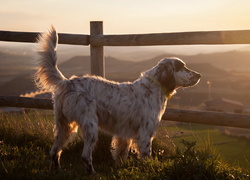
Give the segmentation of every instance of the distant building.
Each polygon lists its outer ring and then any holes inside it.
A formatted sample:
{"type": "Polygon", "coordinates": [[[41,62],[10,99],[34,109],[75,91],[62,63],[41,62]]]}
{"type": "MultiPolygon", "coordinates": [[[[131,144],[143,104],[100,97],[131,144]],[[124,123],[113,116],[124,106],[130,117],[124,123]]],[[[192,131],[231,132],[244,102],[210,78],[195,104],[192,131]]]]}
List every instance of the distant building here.
{"type": "Polygon", "coordinates": [[[244,106],[241,102],[237,101],[229,100],[231,99],[221,98],[215,98],[217,99],[210,100],[205,102],[206,108],[207,110],[212,111],[229,112],[234,112],[239,113],[243,112],[244,106]]]}

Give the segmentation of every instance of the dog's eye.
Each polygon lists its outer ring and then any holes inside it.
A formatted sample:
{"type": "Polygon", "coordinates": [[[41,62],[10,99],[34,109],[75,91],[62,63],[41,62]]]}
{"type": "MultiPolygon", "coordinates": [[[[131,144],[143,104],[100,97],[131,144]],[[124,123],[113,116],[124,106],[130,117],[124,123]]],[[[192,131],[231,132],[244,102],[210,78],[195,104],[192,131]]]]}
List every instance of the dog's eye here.
{"type": "Polygon", "coordinates": [[[183,64],[183,63],[179,61],[175,61],[174,66],[176,71],[179,71],[184,68],[185,64],[183,64]]]}

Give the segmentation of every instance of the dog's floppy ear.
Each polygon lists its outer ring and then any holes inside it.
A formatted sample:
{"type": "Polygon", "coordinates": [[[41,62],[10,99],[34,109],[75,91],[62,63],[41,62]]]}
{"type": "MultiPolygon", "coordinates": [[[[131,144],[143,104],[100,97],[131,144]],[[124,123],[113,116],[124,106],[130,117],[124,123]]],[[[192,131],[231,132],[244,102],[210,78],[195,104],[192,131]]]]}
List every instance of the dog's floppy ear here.
{"type": "Polygon", "coordinates": [[[173,65],[171,61],[167,61],[169,62],[160,63],[158,69],[159,67],[158,72],[158,79],[161,85],[165,90],[168,93],[172,92],[175,89],[176,85],[175,79],[174,76],[174,69],[173,65]]]}

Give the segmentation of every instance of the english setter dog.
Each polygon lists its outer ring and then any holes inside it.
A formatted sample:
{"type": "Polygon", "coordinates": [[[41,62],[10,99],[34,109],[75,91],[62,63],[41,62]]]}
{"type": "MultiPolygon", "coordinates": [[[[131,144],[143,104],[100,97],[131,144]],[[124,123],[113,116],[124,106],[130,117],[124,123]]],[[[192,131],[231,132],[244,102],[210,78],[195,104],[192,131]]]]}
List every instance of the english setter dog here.
{"type": "Polygon", "coordinates": [[[49,31],[40,35],[38,41],[39,45],[38,52],[40,56],[37,66],[37,71],[35,75],[35,79],[38,87],[48,90],[53,93],[55,124],[55,140],[52,148],[50,152],[52,166],[60,167],[60,156],[63,148],[72,132],[76,132],[79,126],[83,132],[84,145],[82,159],[88,173],[95,173],[92,163],[92,151],[98,139],[98,127],[113,136],[112,143],[112,155],[115,161],[126,161],[132,142],[137,144],[140,158],[150,157],[151,153],[151,145],[157,127],[165,110],[167,104],[167,100],[174,94],[176,89],[180,87],[188,87],[193,86],[199,82],[201,75],[193,70],[188,69],[183,61],[177,58],[169,58],[163,59],[155,66],[141,75],[138,79],[133,82],[120,83],[108,80],[101,77],[86,75],[79,77],[74,76],[68,79],[61,73],[56,64],[57,60],[56,48],[58,41],[58,36],[54,27],[51,27],[49,31]]]}

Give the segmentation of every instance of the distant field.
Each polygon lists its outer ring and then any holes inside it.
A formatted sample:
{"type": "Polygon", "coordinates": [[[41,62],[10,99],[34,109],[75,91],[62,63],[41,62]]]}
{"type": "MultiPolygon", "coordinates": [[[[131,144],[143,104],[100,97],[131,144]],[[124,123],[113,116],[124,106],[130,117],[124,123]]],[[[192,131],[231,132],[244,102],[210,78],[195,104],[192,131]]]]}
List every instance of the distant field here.
{"type": "Polygon", "coordinates": [[[165,128],[169,133],[170,137],[172,137],[174,142],[176,146],[180,146],[181,138],[190,141],[197,141],[197,145],[201,147],[208,143],[209,143],[216,153],[218,153],[223,161],[230,164],[232,166],[240,166],[241,168],[250,169],[250,139],[236,137],[223,134],[216,129],[216,127],[212,126],[193,124],[185,123],[167,127],[163,125],[160,127],[160,131],[164,131],[165,128]]]}

